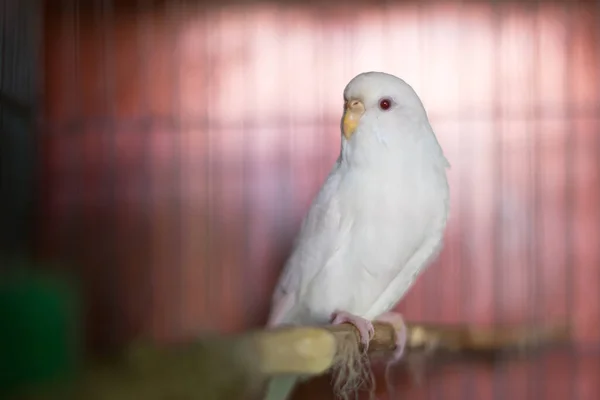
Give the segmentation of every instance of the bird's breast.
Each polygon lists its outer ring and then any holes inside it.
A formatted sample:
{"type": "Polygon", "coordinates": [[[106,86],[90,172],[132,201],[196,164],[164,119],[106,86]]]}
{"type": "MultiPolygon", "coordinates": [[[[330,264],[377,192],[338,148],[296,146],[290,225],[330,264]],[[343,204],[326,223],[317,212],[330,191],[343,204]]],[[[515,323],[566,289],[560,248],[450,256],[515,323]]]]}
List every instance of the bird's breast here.
{"type": "Polygon", "coordinates": [[[339,251],[337,270],[337,280],[348,287],[353,287],[348,296],[348,302],[359,304],[367,303],[380,294],[405,265],[430,232],[432,221],[441,217],[445,211],[442,198],[430,196],[425,182],[416,179],[392,180],[362,179],[358,178],[347,185],[359,185],[346,190],[353,192],[354,196],[342,196],[342,214],[351,221],[349,234],[339,251]]]}
{"type": "MultiPolygon", "coordinates": [[[[325,263],[315,280],[308,286],[303,299],[304,309],[310,320],[324,320],[337,308],[359,315],[365,313],[403,268],[432,231],[435,221],[445,218],[446,208],[444,191],[448,187],[433,174],[398,169],[390,171],[348,171],[340,180],[334,198],[339,207],[340,227],[338,234],[330,237],[331,245],[323,247],[333,250],[322,258],[325,263]]],[[[414,274],[409,272],[410,280],[414,274]]]]}

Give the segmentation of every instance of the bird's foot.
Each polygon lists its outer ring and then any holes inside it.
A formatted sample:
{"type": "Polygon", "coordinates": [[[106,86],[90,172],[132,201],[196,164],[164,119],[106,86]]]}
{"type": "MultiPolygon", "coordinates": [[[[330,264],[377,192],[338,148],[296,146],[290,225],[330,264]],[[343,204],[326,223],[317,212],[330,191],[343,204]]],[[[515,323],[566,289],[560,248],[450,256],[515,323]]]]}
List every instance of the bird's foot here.
{"type": "Polygon", "coordinates": [[[389,323],[396,327],[396,338],[395,342],[396,346],[392,356],[391,363],[394,363],[401,359],[404,352],[405,347],[407,339],[407,329],[401,314],[393,312],[388,312],[383,314],[376,318],[376,321],[389,323]]]}
{"type": "Polygon", "coordinates": [[[332,324],[337,325],[345,323],[349,323],[356,327],[360,334],[361,342],[366,350],[368,347],[370,341],[374,335],[374,328],[370,320],[342,311],[337,310],[332,315],[332,324]]]}

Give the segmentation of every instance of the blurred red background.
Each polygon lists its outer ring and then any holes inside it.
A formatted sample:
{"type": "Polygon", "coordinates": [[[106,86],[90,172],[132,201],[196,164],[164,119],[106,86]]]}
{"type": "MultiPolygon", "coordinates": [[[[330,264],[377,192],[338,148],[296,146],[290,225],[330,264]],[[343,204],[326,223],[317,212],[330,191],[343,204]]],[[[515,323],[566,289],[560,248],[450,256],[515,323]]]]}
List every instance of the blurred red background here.
{"type": "MultiPolygon", "coordinates": [[[[419,92],[450,163],[451,213],[444,251],[397,308],[410,320],[480,324],[570,321],[582,353],[574,359],[555,356],[502,369],[452,368],[430,377],[422,387],[404,387],[406,398],[467,398],[466,391],[474,398],[600,398],[600,359],[584,356],[597,350],[600,339],[600,35],[600,7],[593,2],[329,2],[320,4],[242,2],[210,3],[142,1],[136,2],[47,2],[45,18],[44,68],[43,197],[38,242],[40,255],[65,261],[82,276],[88,294],[90,345],[98,348],[148,334],[162,340],[177,340],[211,330],[233,332],[264,324],[271,292],[301,219],[339,152],[339,123],[344,85],[357,73],[378,69],[401,76],[419,92]]],[[[317,387],[308,385],[298,397],[313,398],[317,387]]]]}

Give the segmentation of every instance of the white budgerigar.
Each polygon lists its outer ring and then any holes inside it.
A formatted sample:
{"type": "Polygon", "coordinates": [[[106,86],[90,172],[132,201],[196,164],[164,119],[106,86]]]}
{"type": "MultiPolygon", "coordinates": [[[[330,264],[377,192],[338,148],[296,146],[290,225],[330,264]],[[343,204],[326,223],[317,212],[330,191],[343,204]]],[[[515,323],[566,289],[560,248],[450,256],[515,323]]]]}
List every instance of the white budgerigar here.
{"type": "MultiPolygon", "coordinates": [[[[406,293],[424,267],[440,252],[449,210],[449,191],[446,174],[449,165],[430,125],[425,109],[415,91],[400,78],[382,72],[366,72],[358,75],[349,82],[344,91],[344,112],[342,122],[341,154],[312,204],[299,233],[292,253],[285,266],[275,291],[268,326],[295,324],[352,323],[360,332],[363,343],[367,345],[373,333],[372,320],[401,320],[401,315],[389,312],[406,293]]],[[[283,400],[290,394],[297,377],[271,379],[267,391],[267,400],[283,400]]],[[[398,333],[396,356],[400,357],[406,339],[404,329],[398,333]]]]}

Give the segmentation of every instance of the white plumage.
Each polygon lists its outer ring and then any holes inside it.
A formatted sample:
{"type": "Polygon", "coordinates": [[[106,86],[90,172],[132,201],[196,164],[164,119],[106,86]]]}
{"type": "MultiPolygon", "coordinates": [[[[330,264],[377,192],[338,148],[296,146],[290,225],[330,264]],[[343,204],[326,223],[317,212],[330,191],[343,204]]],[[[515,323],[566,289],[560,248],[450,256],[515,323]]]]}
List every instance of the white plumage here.
{"type": "Polygon", "coordinates": [[[412,285],[419,273],[440,251],[449,209],[449,190],[446,175],[447,162],[433,132],[420,99],[409,85],[395,76],[379,72],[368,72],[357,76],[349,82],[343,94],[347,107],[342,124],[343,135],[340,155],[304,220],[292,253],[286,264],[274,293],[269,325],[330,323],[333,311],[340,310],[371,320],[392,309],[412,285]]]}

